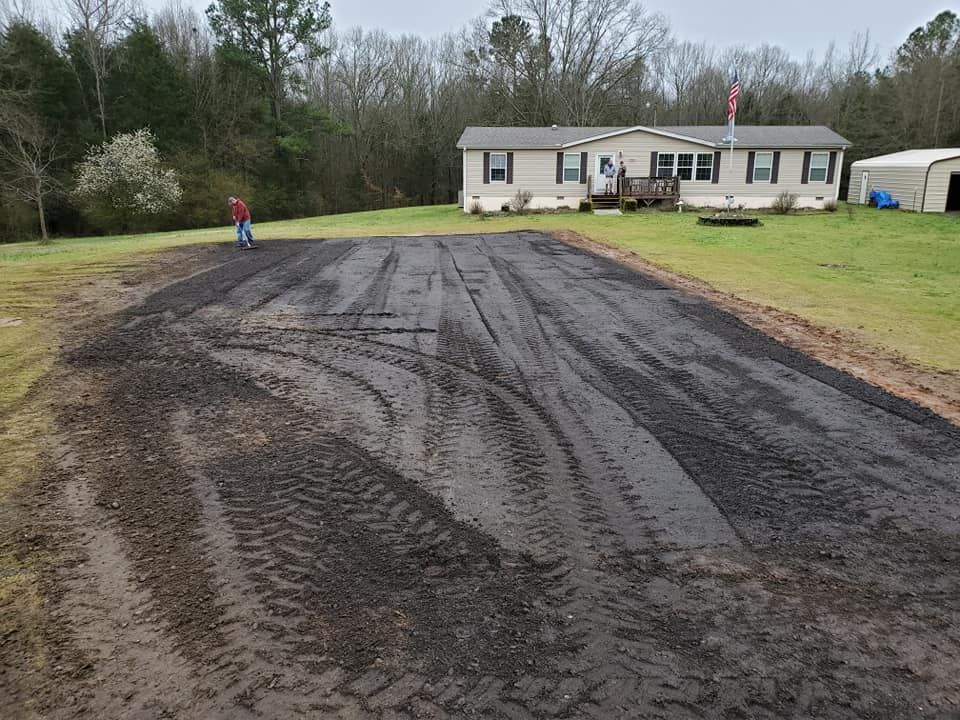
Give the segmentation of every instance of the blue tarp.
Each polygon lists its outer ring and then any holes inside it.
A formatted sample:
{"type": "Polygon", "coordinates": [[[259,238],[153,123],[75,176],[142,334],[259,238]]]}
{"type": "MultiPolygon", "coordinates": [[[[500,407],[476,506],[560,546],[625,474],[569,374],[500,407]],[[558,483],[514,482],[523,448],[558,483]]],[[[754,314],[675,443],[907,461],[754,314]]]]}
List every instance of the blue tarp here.
{"type": "Polygon", "coordinates": [[[886,208],[899,209],[899,201],[893,199],[888,192],[880,190],[872,190],[869,195],[870,200],[875,201],[877,209],[882,209],[886,208]]]}

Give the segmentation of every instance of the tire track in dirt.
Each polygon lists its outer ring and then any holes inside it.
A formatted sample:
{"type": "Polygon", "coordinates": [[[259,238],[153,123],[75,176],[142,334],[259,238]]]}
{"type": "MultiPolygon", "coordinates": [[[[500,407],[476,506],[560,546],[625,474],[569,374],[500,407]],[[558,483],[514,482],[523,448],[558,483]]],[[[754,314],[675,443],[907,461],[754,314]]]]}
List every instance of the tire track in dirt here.
{"type": "MultiPolygon", "coordinates": [[[[562,472],[568,474],[573,492],[565,491],[552,474],[550,492],[529,501],[544,517],[575,513],[582,515],[580,536],[568,533],[552,543],[568,551],[556,573],[561,580],[558,590],[563,616],[570,621],[569,631],[582,646],[581,657],[573,672],[581,679],[579,711],[603,715],[617,709],[607,704],[612,698],[628,707],[640,701],[643,696],[655,693],[664,707],[692,704],[690,684],[677,683],[679,678],[690,677],[682,660],[658,646],[655,638],[659,630],[646,613],[637,613],[625,582],[609,573],[625,555],[638,551],[647,552],[656,547],[655,532],[637,506],[637,497],[629,493],[623,470],[593,437],[587,425],[574,425],[577,437],[565,435],[555,418],[557,413],[542,409],[565,454],[562,472]],[[557,501],[556,497],[576,497],[578,508],[572,511],[557,501]],[[587,558],[577,551],[579,545],[594,549],[587,558]]],[[[527,350],[535,346],[549,358],[555,350],[522,292],[499,259],[492,258],[491,274],[501,281],[520,319],[521,337],[517,342],[527,350]]],[[[520,393],[530,392],[520,372],[511,372],[490,350],[465,342],[481,360],[477,364],[497,378],[515,374],[520,393]]],[[[562,395],[556,402],[578,417],[562,394],[559,365],[552,364],[552,372],[543,373],[544,363],[537,363],[536,386],[542,398],[556,393],[562,395]]],[[[673,641],[690,631],[677,624],[670,629],[673,641]]],[[[529,364],[518,360],[526,371],[529,364]]]]}
{"type": "MultiPolygon", "coordinates": [[[[588,488],[588,479],[571,449],[574,444],[554,427],[543,426],[539,434],[548,436],[546,442],[556,456],[551,463],[535,433],[501,395],[482,390],[472,405],[474,412],[466,421],[484,426],[492,448],[510,450],[502,459],[512,470],[516,481],[510,492],[526,517],[523,550],[531,554],[538,566],[560,582],[553,601],[567,622],[567,632],[572,642],[593,648],[585,665],[600,665],[611,648],[618,645],[625,654],[631,651],[635,660],[618,670],[625,675],[643,673],[651,684],[655,673],[637,660],[652,653],[649,645],[640,646],[635,640],[644,633],[640,619],[627,620],[626,603],[610,602],[598,605],[594,598],[610,593],[596,567],[604,556],[613,557],[621,553],[617,532],[603,515],[601,499],[588,488]],[[578,526],[552,527],[555,518],[579,514],[578,526]],[[576,499],[576,503],[562,510],[554,497],[576,499]],[[598,625],[606,625],[605,640],[598,640],[598,625]]],[[[477,376],[510,390],[512,403],[518,399],[531,407],[540,419],[550,416],[534,402],[525,386],[517,387],[510,369],[499,364],[497,356],[478,343],[454,319],[440,320],[445,330],[441,335],[445,349],[456,348],[447,353],[444,361],[475,369],[477,376]]],[[[447,391],[473,389],[461,379],[448,384],[447,391]]],[[[661,696],[673,676],[661,674],[661,696]]],[[[277,385],[274,389],[288,398],[290,389],[277,385]]],[[[411,361],[404,366],[411,371],[415,366],[411,361]]],[[[447,277],[448,289],[456,281],[447,277]]],[[[633,529],[627,523],[620,529],[633,529]]],[[[609,675],[609,665],[602,671],[609,675]]]]}
{"type": "MultiPolygon", "coordinates": [[[[738,358],[724,359],[719,353],[743,347],[745,340],[739,327],[731,345],[714,345],[705,356],[681,357],[669,348],[685,344],[669,329],[685,316],[688,301],[680,305],[673,291],[664,297],[674,310],[656,315],[658,325],[642,319],[642,313],[624,313],[622,329],[612,329],[611,336],[623,347],[619,353],[601,349],[613,345],[586,341],[602,376],[608,379],[620,368],[622,382],[614,386],[599,384],[610,397],[630,401],[642,409],[650,404],[650,396],[664,400],[659,416],[670,421],[675,437],[664,442],[668,448],[686,444],[695,459],[718,438],[733,438],[712,451],[742,464],[739,481],[733,482],[718,478],[711,464],[703,468],[710,493],[724,504],[739,503],[733,514],[750,530],[753,541],[796,542],[798,533],[806,533],[807,554],[833,554],[832,546],[841,534],[859,534],[901,559],[912,556],[907,568],[929,563],[919,547],[908,548],[893,527],[919,524],[910,534],[927,535],[923,520],[942,501],[944,484],[956,483],[929,471],[938,462],[948,461],[943,446],[956,446],[950,427],[926,440],[916,463],[926,464],[908,492],[905,485],[884,481],[878,468],[900,469],[884,441],[877,436],[878,425],[865,425],[858,406],[850,401],[858,395],[847,390],[833,399],[832,413],[814,422],[819,407],[806,403],[801,411],[788,409],[796,395],[780,391],[767,373],[759,382],[747,383],[738,378],[733,393],[728,383],[709,382],[703,371],[710,368],[718,379],[737,378],[747,363],[738,358]],[[857,459],[845,467],[833,458],[851,456],[851,444],[835,442],[840,432],[852,432],[857,425],[871,444],[857,452],[857,459]],[[769,405],[761,420],[752,419],[759,403],[769,405]],[[677,421],[686,412],[693,421],[677,421]],[[782,417],[786,424],[770,422],[782,417]],[[699,426],[695,435],[684,437],[699,426]],[[848,521],[858,515],[859,523],[848,521]],[[718,485],[724,496],[716,495],[718,485]]],[[[904,426],[901,434],[892,438],[905,451],[916,452],[917,427],[904,426]]],[[[861,552],[856,559],[881,571],[886,553],[861,552]]],[[[610,308],[617,307],[601,285],[587,288],[592,296],[610,308]]],[[[935,590],[929,575],[913,571],[907,585],[920,582],[935,590]]],[[[864,397],[869,417],[877,415],[871,390],[864,397]]],[[[557,297],[542,284],[534,291],[541,298],[557,297]]],[[[544,305],[555,313],[566,304],[544,300],[544,305]]],[[[576,325],[569,313],[559,316],[561,326],[576,325]]],[[[754,332],[760,345],[771,342],[754,332]]],[[[774,380],[803,376],[778,374],[774,380]]],[[[846,386],[845,380],[822,387],[846,386]]],[[[773,357],[781,358],[784,349],[778,348],[773,357]]],[[[790,365],[803,366],[803,362],[792,360],[790,365]]]]}
{"type": "MultiPolygon", "coordinates": [[[[502,567],[502,555],[474,532],[450,523],[448,514],[434,501],[416,501],[410,483],[344,440],[326,435],[310,413],[297,410],[285,384],[270,387],[271,394],[284,401],[284,446],[270,449],[277,459],[259,456],[259,465],[270,467],[270,478],[260,485],[235,487],[222,479],[225,513],[241,539],[234,549],[244,557],[252,586],[265,589],[264,606],[284,620],[284,626],[264,624],[281,638],[297,637],[292,658],[317,657],[316,674],[328,674],[337,681],[324,686],[323,694],[362,695],[361,706],[381,704],[372,695],[397,682],[418,694],[431,676],[438,682],[452,674],[461,694],[448,689],[446,702],[461,702],[472,686],[456,670],[478,672],[502,669],[516,651],[527,653],[538,646],[539,623],[531,601],[516,584],[524,564],[519,556],[502,567]],[[486,636],[483,619],[492,615],[501,619],[494,636],[486,636]],[[343,657],[341,635],[364,652],[343,657]],[[432,612],[457,618],[451,627],[431,617],[432,612]],[[419,668],[407,647],[417,648],[416,656],[432,662],[419,668]],[[514,631],[505,633],[502,621],[517,617],[514,631]],[[368,569],[362,578],[346,569],[359,565],[368,569]],[[320,627],[307,610],[325,617],[320,627]],[[498,587],[498,577],[504,574],[508,587],[498,587]],[[403,606],[390,605],[399,597],[403,606]],[[373,665],[376,672],[360,672],[373,665]],[[491,612],[491,603],[502,608],[491,612]]],[[[216,477],[227,478],[241,470],[223,459],[214,462],[216,477]]]]}
{"type": "MultiPolygon", "coordinates": [[[[684,359],[654,351],[649,339],[656,331],[651,327],[640,333],[612,332],[612,338],[620,342],[619,353],[607,350],[587,337],[562,330],[571,326],[569,315],[557,312],[558,305],[542,300],[535,300],[542,314],[552,319],[566,342],[589,365],[591,382],[624,408],[638,424],[648,429],[728,517],[731,498],[749,508],[738,516],[780,517],[785,493],[794,508],[810,512],[808,516],[831,517],[848,502],[842,491],[850,492],[849,486],[826,481],[827,470],[816,459],[797,448],[784,448],[771,442],[735,405],[722,395],[714,395],[702,381],[683,369],[684,359]],[[777,493],[769,493],[770,483],[777,484],[777,493]],[[829,495],[830,502],[819,502],[829,495]],[[793,505],[802,497],[802,505],[793,505]]],[[[530,298],[545,298],[544,288],[527,289],[530,298]]],[[[782,527],[773,531],[796,532],[796,527],[782,527]]],[[[513,271],[517,283],[526,282],[513,271]]]]}

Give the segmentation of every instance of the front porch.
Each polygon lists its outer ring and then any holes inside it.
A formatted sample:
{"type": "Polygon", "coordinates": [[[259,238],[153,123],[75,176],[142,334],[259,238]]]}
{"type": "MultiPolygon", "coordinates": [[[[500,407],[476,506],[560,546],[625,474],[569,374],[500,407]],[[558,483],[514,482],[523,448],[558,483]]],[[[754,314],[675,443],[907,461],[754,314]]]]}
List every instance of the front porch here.
{"type": "MultiPolygon", "coordinates": [[[[617,192],[608,194],[597,192],[591,193],[590,198],[595,208],[603,209],[619,207],[621,198],[633,198],[647,207],[660,200],[678,201],[680,197],[679,188],[679,177],[628,177],[619,179],[617,192]]],[[[592,177],[588,183],[588,187],[593,187],[592,177]]]]}

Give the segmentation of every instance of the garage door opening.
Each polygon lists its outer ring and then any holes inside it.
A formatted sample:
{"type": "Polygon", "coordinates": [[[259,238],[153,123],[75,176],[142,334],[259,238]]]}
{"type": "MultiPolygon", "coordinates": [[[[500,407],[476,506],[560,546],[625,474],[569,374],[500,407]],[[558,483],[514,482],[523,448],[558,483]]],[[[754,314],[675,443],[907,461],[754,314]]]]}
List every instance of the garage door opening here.
{"type": "Polygon", "coordinates": [[[960,211],[960,173],[953,173],[950,178],[949,186],[946,204],[946,212],[960,211]]]}

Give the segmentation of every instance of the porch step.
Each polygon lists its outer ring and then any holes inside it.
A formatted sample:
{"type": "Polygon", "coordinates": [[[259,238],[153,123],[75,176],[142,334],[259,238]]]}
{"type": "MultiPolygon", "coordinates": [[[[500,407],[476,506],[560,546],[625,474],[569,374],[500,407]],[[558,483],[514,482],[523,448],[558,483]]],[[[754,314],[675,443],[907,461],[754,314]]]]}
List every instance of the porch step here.
{"type": "Polygon", "coordinates": [[[591,198],[594,208],[619,208],[619,197],[616,195],[608,195],[601,194],[597,195],[592,195],[591,198]]]}

